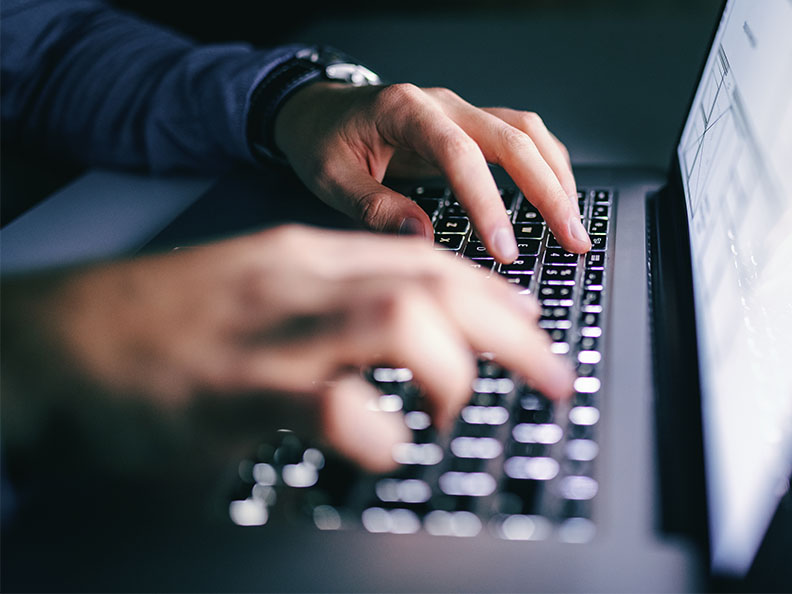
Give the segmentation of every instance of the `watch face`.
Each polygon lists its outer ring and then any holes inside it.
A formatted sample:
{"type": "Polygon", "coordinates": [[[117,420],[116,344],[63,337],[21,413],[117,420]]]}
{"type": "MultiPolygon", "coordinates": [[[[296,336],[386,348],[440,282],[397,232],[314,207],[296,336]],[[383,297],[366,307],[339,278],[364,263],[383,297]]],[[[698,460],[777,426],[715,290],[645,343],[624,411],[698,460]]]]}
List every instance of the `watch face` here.
{"type": "Polygon", "coordinates": [[[336,63],[326,66],[325,71],[326,79],[341,81],[352,84],[356,86],[373,85],[380,84],[381,81],[379,76],[367,68],[359,64],[343,63],[336,63]]]}

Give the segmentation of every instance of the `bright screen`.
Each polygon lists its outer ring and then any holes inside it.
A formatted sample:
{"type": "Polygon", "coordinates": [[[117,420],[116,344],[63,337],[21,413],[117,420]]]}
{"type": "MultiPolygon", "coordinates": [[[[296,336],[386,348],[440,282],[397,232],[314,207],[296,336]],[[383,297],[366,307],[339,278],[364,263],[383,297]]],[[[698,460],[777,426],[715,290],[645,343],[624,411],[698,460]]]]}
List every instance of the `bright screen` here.
{"type": "Polygon", "coordinates": [[[688,207],[699,350],[713,569],[739,575],[748,569],[779,500],[787,488],[792,466],[792,0],[730,0],[725,10],[677,150],[688,207]]]}

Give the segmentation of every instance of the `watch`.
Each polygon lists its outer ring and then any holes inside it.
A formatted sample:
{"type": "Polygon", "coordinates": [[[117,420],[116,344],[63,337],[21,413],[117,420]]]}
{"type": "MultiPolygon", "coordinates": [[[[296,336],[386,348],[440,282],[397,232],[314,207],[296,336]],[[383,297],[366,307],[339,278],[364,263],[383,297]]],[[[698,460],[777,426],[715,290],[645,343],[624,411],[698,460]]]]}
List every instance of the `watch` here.
{"type": "Polygon", "coordinates": [[[254,155],[285,162],[285,157],[276,146],[274,140],[274,123],[276,115],[286,100],[298,90],[310,83],[320,80],[334,81],[355,86],[363,86],[384,84],[380,76],[349,56],[337,50],[321,46],[302,48],[289,59],[279,65],[260,82],[251,96],[247,122],[247,132],[249,144],[254,155]]]}

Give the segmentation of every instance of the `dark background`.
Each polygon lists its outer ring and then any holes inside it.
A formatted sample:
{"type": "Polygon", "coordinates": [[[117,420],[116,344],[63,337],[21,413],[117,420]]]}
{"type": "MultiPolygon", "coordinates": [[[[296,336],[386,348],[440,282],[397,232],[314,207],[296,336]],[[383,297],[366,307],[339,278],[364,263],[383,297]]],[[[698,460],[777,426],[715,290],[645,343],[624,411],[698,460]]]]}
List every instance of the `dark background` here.
{"type": "MultiPolygon", "coordinates": [[[[244,0],[201,2],[149,0],[116,0],[116,5],[207,43],[242,40],[264,47],[292,40],[333,45],[357,57],[388,80],[450,87],[475,105],[503,105],[540,112],[548,126],[569,146],[575,163],[646,165],[663,169],[668,162],[720,6],[721,0],[404,0],[400,2],[364,2],[360,0],[321,3],[312,1],[265,2],[244,0]]],[[[80,173],[83,168],[41,155],[22,154],[3,143],[0,179],[0,222],[4,225],[80,173]]]]}

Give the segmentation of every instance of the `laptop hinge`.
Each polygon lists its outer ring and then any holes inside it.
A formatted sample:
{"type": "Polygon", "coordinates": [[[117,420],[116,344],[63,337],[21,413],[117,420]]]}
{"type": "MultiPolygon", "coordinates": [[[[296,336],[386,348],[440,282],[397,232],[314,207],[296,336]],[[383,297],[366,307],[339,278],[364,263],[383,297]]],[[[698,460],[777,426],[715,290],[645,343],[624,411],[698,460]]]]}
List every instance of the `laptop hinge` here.
{"type": "Polygon", "coordinates": [[[706,555],[707,537],[706,490],[704,467],[701,404],[698,371],[696,332],[687,220],[685,205],[678,188],[672,183],[647,198],[647,246],[653,365],[655,392],[656,445],[659,464],[659,528],[664,531],[689,537],[699,544],[706,555]]]}

